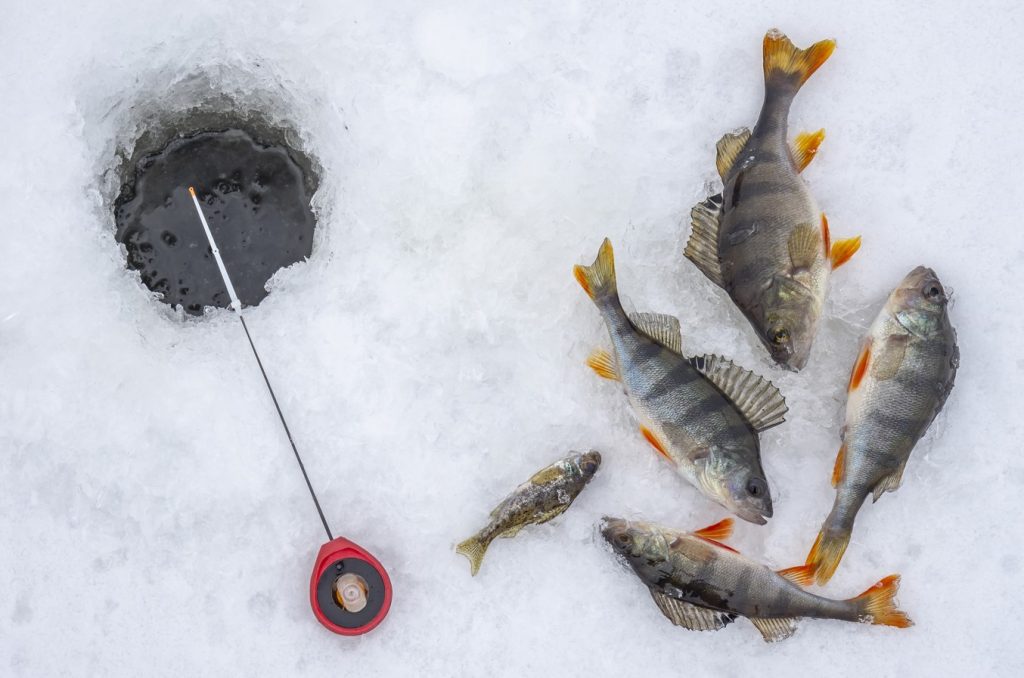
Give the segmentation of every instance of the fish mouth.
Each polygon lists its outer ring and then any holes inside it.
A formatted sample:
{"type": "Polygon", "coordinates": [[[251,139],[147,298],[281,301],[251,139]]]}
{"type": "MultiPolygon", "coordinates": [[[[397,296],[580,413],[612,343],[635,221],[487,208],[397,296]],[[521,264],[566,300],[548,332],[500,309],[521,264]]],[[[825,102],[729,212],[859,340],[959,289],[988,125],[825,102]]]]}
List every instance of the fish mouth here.
{"type": "Polygon", "coordinates": [[[624,531],[628,524],[626,520],[609,516],[603,516],[597,526],[598,530],[605,541],[614,546],[614,537],[624,531]]]}
{"type": "Polygon", "coordinates": [[[782,347],[778,346],[766,341],[764,342],[770,353],[775,363],[780,367],[793,372],[798,372],[806,366],[809,360],[810,350],[798,350],[790,346],[782,347]]]}
{"type": "Polygon", "coordinates": [[[588,477],[594,475],[599,468],[602,460],[601,454],[595,450],[591,450],[579,456],[578,465],[581,471],[588,477]]]}
{"type": "Polygon", "coordinates": [[[769,518],[773,517],[773,511],[771,507],[761,510],[751,509],[737,509],[733,512],[743,520],[759,525],[763,525],[767,524],[769,518]]]}
{"type": "Polygon", "coordinates": [[[611,531],[625,526],[627,522],[623,519],[610,516],[603,516],[597,526],[603,535],[611,531]]]}

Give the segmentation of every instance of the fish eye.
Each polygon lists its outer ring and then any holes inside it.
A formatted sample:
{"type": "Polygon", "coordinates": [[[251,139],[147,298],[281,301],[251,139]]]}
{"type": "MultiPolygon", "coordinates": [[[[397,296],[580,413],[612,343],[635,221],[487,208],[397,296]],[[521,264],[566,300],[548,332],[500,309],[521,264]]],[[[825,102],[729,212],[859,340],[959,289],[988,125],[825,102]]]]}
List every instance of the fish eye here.
{"type": "Polygon", "coordinates": [[[942,290],[940,286],[936,283],[931,284],[926,286],[923,291],[924,296],[929,299],[936,299],[942,295],[942,290]]]}
{"type": "Polygon", "coordinates": [[[781,345],[786,343],[789,341],[790,335],[788,330],[784,328],[779,328],[770,332],[770,338],[773,343],[777,345],[781,345]]]}
{"type": "Polygon", "coordinates": [[[762,497],[766,492],[767,488],[765,482],[759,478],[751,478],[747,481],[746,490],[751,497],[762,497]]]}
{"type": "Polygon", "coordinates": [[[633,541],[630,535],[626,533],[619,533],[615,538],[617,543],[622,546],[627,546],[633,541]]]}

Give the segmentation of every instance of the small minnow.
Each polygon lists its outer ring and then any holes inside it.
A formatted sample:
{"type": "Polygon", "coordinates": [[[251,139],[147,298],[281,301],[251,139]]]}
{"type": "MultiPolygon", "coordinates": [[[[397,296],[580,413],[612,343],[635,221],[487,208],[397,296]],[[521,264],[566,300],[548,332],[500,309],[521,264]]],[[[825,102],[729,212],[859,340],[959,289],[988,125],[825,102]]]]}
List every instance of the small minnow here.
{"type": "Polygon", "coordinates": [[[813,581],[814,567],[807,565],[774,571],[743,556],[721,542],[731,535],[732,519],[727,519],[691,534],[647,523],[605,518],[601,533],[617,554],[625,559],[635,573],[648,588],[659,610],[674,624],[693,630],[720,630],[740,616],[748,618],[768,642],[785,639],[794,634],[798,618],[810,617],[908,628],[913,623],[895,604],[899,575],[889,575],[857,597],[846,600],[835,600],[815,595],[802,589],[813,581]]]}
{"type": "Polygon", "coordinates": [[[860,237],[831,242],[828,222],[799,175],[817,153],[825,131],[800,134],[791,147],[787,137],[788,114],[793,100],[802,85],[833,53],[835,41],[819,41],[806,50],[797,49],[784,34],[772,29],[764,38],[763,51],[765,94],[760,116],[752,132],[746,128],[724,135],[717,145],[717,168],[723,182],[723,191],[696,205],[691,212],[692,230],[684,254],[714,283],[726,290],[774,359],[780,365],[797,372],[806,365],[824,303],[831,271],[846,262],[860,248],[860,237]]]}
{"type": "Polygon", "coordinates": [[[499,537],[514,537],[525,525],[545,523],[566,511],[600,467],[601,456],[596,450],[584,453],[573,453],[539,471],[505,498],[490,514],[490,522],[473,536],[457,545],[456,551],[469,559],[473,576],[477,573],[487,550],[492,541],[499,537]]]}
{"type": "Polygon", "coordinates": [[[918,267],[907,275],[892,293],[864,339],[849,380],[845,424],[832,478],[836,493],[835,503],[806,561],[816,566],[818,583],[826,583],[834,573],[848,545],[856,515],[869,494],[876,502],[883,493],[898,490],[910,453],[943,406],[952,388],[959,363],[959,354],[955,332],[947,315],[948,297],[936,274],[930,268],[918,267]]]}

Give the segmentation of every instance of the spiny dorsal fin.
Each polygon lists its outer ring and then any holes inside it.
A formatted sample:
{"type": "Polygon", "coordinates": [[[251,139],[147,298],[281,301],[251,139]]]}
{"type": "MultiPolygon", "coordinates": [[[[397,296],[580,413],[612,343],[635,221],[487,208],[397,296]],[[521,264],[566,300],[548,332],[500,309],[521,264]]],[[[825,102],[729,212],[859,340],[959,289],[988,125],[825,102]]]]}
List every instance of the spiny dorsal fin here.
{"type": "Polygon", "coordinates": [[[723,200],[722,194],[716,194],[697,204],[691,209],[691,221],[692,231],[684,252],[685,256],[692,261],[707,278],[720,287],[725,288],[718,251],[720,216],[721,216],[723,200]]]}
{"type": "Polygon", "coordinates": [[[652,588],[650,591],[655,603],[659,609],[673,624],[695,631],[707,631],[720,630],[736,619],[735,614],[705,608],[679,600],[657,591],[652,588]]]}
{"type": "Polygon", "coordinates": [[[797,171],[802,172],[810,163],[814,158],[825,136],[825,130],[821,129],[814,133],[806,132],[799,133],[793,141],[790,148],[797,171]]]}
{"type": "Polygon", "coordinates": [[[667,348],[679,354],[682,354],[682,344],[680,324],[678,318],[664,314],[642,312],[629,314],[629,319],[637,330],[667,348]]]}
{"type": "Polygon", "coordinates": [[[716,163],[719,174],[724,182],[751,135],[751,131],[746,127],[727,133],[716,143],[717,156],[716,163]]]}
{"type": "Polygon", "coordinates": [[[761,633],[766,642],[774,642],[788,638],[794,634],[796,630],[797,619],[793,618],[759,618],[751,617],[750,620],[761,633]]]}
{"type": "Polygon", "coordinates": [[[907,461],[905,460],[897,469],[890,474],[884,477],[877,483],[873,489],[873,502],[875,502],[886,492],[895,492],[900,486],[907,461]]]}
{"type": "Polygon", "coordinates": [[[784,398],[779,391],[772,383],[756,374],[739,366],[720,356],[710,354],[691,358],[691,364],[721,390],[737,408],[756,432],[761,432],[785,422],[784,416],[788,410],[784,398]]]}

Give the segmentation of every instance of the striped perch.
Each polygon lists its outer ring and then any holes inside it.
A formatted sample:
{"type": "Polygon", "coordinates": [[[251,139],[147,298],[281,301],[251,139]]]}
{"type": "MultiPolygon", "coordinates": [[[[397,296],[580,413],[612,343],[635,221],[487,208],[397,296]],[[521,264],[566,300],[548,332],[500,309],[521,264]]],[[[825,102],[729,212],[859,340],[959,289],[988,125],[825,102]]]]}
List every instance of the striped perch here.
{"type": "Polygon", "coordinates": [[[589,357],[588,365],[603,377],[621,382],[639,422],[641,434],[680,474],[713,500],[750,522],[765,524],[773,512],[770,492],[761,463],[758,433],[783,422],[787,407],[779,391],[766,380],[720,357],[711,355],[688,358],[683,356],[679,321],[674,317],[650,313],[626,314],[618,297],[612,245],[606,238],[592,267],[575,266],[575,277],[600,310],[610,334],[612,351],[598,350],[589,357]]]}
{"type": "Polygon", "coordinates": [[[676,625],[698,631],[720,630],[740,616],[748,618],[768,642],[786,639],[795,632],[797,620],[804,617],[868,623],[906,628],[913,623],[894,603],[900,580],[898,575],[888,576],[857,597],[846,600],[834,600],[812,594],[802,589],[813,581],[814,566],[799,566],[776,572],[745,557],[721,542],[731,534],[732,520],[728,519],[692,534],[645,523],[606,517],[601,531],[605,539],[648,588],[658,609],[676,625]]]}
{"type": "Polygon", "coordinates": [[[818,583],[826,583],[834,573],[848,545],[856,515],[869,494],[876,502],[883,493],[898,490],[910,454],[944,404],[953,384],[959,361],[956,335],[947,313],[948,298],[937,276],[930,268],[918,267],[909,273],[892,293],[864,339],[849,380],[845,424],[832,478],[836,493],[835,502],[807,559],[807,563],[816,566],[818,583]]]}
{"type": "Polygon", "coordinates": [[[793,99],[805,81],[824,63],[836,47],[833,40],[820,41],[804,51],[797,48],[782,34],[774,29],[765,36],[763,49],[765,94],[762,110],[753,132],[746,128],[724,135],[717,145],[717,167],[725,189],[695,206],[691,213],[692,231],[684,253],[713,283],[723,288],[751,323],[757,335],[777,364],[797,372],[806,365],[823,307],[831,271],[846,262],[860,247],[860,237],[831,242],[827,220],[799,175],[812,160],[824,136],[824,130],[799,134],[791,146],[788,139],[788,115],[793,99]]]}

